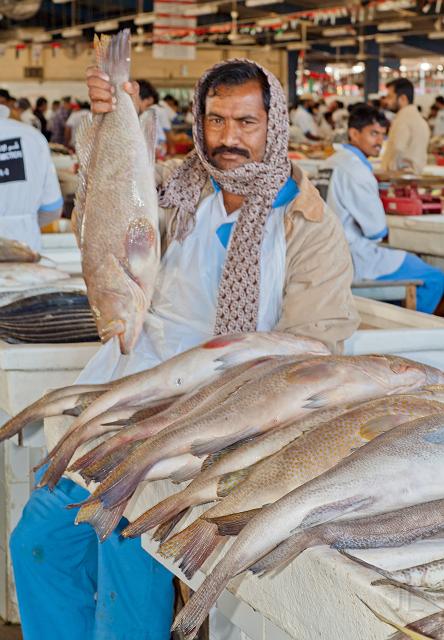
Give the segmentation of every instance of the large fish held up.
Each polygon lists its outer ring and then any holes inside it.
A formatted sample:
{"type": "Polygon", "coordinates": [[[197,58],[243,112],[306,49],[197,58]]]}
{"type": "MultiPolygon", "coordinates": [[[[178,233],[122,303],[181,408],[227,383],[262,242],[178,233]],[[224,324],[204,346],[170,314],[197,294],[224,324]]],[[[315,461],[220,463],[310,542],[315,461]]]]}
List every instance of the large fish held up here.
{"type": "Polygon", "coordinates": [[[103,115],[93,115],[92,122],[87,118],[81,123],[76,139],[76,149],[79,160],[79,183],[75,205],[75,229],[82,257],[82,268],[87,287],[88,296],[102,342],[118,336],[121,352],[126,354],[131,351],[142,329],[143,322],[151,301],[160,258],[157,196],[154,176],[155,118],[150,119],[146,127],[146,143],[132,99],[121,87],[129,78],[130,54],[130,30],[126,29],[112,37],[104,36],[95,42],[96,55],[99,68],[108,75],[115,90],[116,105],[114,111],[103,115]]]}

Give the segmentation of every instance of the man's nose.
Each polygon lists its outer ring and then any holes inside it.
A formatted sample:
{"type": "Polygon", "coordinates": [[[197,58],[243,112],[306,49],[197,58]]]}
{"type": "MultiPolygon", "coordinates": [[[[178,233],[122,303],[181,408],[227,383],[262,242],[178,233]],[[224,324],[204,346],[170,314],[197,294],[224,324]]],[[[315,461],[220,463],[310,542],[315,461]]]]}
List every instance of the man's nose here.
{"type": "Polygon", "coordinates": [[[221,144],[228,146],[236,146],[239,141],[239,129],[238,125],[235,121],[227,119],[222,133],[221,144]]]}

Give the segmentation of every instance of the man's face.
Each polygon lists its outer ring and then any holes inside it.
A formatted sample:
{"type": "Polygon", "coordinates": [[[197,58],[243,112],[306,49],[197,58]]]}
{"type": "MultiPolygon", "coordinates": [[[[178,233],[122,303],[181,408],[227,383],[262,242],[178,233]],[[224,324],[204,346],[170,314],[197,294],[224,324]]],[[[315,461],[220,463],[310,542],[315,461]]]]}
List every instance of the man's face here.
{"type": "Polygon", "coordinates": [[[400,107],[399,103],[399,99],[392,85],[387,88],[387,94],[385,98],[385,103],[386,101],[387,108],[396,113],[397,112],[399,111],[400,107]]]}
{"type": "Polygon", "coordinates": [[[361,130],[350,128],[348,132],[350,141],[352,144],[358,148],[367,156],[377,157],[380,153],[386,131],[386,128],[375,122],[375,123],[366,126],[361,130]]]}
{"type": "Polygon", "coordinates": [[[205,147],[209,161],[220,170],[231,170],[250,162],[262,162],[265,153],[267,134],[267,113],[264,107],[262,89],[259,83],[255,81],[249,81],[244,84],[236,86],[218,86],[213,95],[206,95],[205,112],[203,126],[205,147]]]}

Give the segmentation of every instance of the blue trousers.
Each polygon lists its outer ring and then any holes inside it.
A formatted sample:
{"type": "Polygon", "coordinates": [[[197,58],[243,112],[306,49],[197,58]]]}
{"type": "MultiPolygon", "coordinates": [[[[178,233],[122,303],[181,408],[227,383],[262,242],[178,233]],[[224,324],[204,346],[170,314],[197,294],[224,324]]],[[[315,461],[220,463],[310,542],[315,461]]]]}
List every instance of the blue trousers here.
{"type": "Polygon", "coordinates": [[[46,488],[35,490],[25,508],[21,519],[11,537],[10,545],[24,640],[169,640],[173,609],[173,575],[141,548],[140,539],[123,540],[118,533],[128,523],[125,519],[107,541],[100,545],[94,530],[88,525],[73,525],[78,509],[67,510],[66,505],[87,499],[89,492],[63,477],[52,493],[46,488]]]}
{"type": "Polygon", "coordinates": [[[407,253],[405,258],[399,269],[394,272],[377,278],[379,280],[394,280],[417,279],[424,281],[424,285],[417,288],[417,310],[427,313],[433,313],[439,304],[444,294],[444,272],[440,269],[432,266],[422,260],[413,254],[407,253]]]}

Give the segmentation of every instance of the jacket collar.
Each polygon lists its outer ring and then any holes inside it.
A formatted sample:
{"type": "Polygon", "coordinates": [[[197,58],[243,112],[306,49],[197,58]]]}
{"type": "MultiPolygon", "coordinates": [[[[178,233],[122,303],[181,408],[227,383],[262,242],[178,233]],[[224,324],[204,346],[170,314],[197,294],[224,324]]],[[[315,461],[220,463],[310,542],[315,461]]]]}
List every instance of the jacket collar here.
{"type": "MultiPolygon", "coordinates": [[[[301,214],[307,221],[314,222],[318,222],[322,221],[324,214],[324,210],[325,204],[316,188],[308,179],[306,174],[298,167],[295,161],[291,161],[291,176],[295,181],[299,188],[299,192],[289,205],[288,209],[288,213],[293,214],[301,214]]],[[[200,203],[205,198],[214,192],[214,185],[209,177],[201,193],[200,203]]]]}

